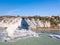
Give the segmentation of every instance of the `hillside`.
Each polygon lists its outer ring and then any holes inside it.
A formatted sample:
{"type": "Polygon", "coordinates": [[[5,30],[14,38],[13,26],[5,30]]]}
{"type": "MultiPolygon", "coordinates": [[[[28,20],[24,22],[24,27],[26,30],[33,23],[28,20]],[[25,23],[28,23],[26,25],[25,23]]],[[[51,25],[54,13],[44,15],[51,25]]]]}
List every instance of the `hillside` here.
{"type": "Polygon", "coordinates": [[[26,16],[22,17],[24,16],[0,16],[0,32],[2,35],[3,36],[4,34],[4,40],[7,39],[8,40],[16,38],[26,37],[30,37],[34,36],[35,37],[39,37],[37,33],[38,32],[55,32],[53,33],[58,32],[60,32],[60,17],[58,16],[47,17],[46,15],[46,17],[34,16],[30,16],[24,17],[26,16]]]}
{"type": "Polygon", "coordinates": [[[8,26],[14,24],[14,25],[18,23],[19,22],[18,26],[20,24],[21,26],[21,20],[24,18],[24,19],[27,23],[29,25],[29,29],[36,30],[36,29],[39,30],[45,30],[43,29],[48,30],[60,30],[60,17],[58,16],[53,16],[49,17],[47,16],[43,17],[39,16],[29,16],[25,17],[26,16],[22,17],[24,16],[0,16],[0,27],[4,27],[5,28],[10,27],[8,26]]]}

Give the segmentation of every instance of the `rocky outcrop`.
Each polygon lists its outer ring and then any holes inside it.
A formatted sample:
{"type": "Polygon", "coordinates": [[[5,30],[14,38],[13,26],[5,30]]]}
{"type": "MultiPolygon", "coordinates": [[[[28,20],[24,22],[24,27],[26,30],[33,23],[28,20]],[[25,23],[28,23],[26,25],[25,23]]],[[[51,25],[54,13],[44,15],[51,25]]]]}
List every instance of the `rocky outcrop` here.
{"type": "MultiPolygon", "coordinates": [[[[24,27],[28,27],[28,30],[38,30],[38,27],[40,30],[41,28],[49,28],[50,29],[50,27],[52,27],[52,23],[54,24],[55,23],[55,26],[58,27],[59,26],[60,27],[59,25],[58,26],[56,26],[58,23],[56,23],[54,22],[54,23],[53,22],[51,22],[51,19],[52,21],[56,21],[56,19],[52,17],[20,17],[18,16],[18,17],[15,17],[15,16],[2,16],[2,17],[0,17],[0,27],[5,28],[6,31],[7,31],[8,34],[8,36],[13,36],[13,34],[15,30],[18,30],[18,27],[19,29],[23,29],[23,28],[25,29],[24,27]],[[25,20],[28,23],[26,24],[24,21],[25,20]],[[24,20],[22,20],[24,18],[24,20]],[[27,25],[28,24],[28,26],[27,25]],[[23,22],[23,23],[22,23],[23,22]]],[[[58,22],[59,22],[60,18],[58,19],[58,22]]]]}

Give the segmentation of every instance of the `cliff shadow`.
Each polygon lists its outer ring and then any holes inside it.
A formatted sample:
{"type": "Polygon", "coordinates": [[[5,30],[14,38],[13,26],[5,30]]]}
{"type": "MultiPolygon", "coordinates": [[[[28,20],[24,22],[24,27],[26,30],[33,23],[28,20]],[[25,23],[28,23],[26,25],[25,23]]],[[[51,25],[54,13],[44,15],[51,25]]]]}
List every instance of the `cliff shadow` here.
{"type": "Polygon", "coordinates": [[[22,18],[21,25],[21,29],[24,29],[28,30],[29,28],[29,26],[25,19],[26,18],[22,18]]]}

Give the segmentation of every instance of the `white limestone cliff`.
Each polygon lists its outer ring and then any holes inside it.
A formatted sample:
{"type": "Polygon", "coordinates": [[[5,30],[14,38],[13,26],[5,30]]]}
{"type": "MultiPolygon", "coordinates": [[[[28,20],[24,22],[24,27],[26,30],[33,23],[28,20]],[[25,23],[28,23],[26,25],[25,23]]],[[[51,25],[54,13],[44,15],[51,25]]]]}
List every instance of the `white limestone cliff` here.
{"type": "MultiPolygon", "coordinates": [[[[20,26],[21,27],[21,21],[22,21],[22,18],[21,17],[16,17],[16,18],[5,18],[0,22],[0,27],[8,27],[5,29],[9,37],[13,38],[16,35],[14,35],[15,31],[17,30],[18,26],[20,26]]],[[[37,26],[39,26],[39,27],[50,27],[50,22],[44,22],[38,19],[36,20],[33,18],[30,20],[29,18],[25,19],[26,22],[28,23],[29,26],[29,30],[31,30],[31,28],[35,28],[36,29],[37,26]]],[[[33,34],[32,31],[30,31],[30,33],[32,33],[33,34]]],[[[23,29],[21,28],[21,30],[23,29]]],[[[21,35],[23,35],[20,33],[21,35]]],[[[18,31],[17,31],[18,32],[18,31]]],[[[29,32],[29,31],[28,32],[29,32]]],[[[35,34],[35,33],[34,33],[35,34]]]]}

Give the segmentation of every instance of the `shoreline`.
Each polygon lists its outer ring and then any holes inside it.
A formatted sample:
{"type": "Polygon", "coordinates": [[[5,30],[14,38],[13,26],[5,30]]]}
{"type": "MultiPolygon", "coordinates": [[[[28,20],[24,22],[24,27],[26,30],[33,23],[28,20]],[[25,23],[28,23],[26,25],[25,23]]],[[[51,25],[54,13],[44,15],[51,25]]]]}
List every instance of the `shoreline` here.
{"type": "Polygon", "coordinates": [[[60,31],[60,28],[49,28],[41,27],[43,28],[39,27],[35,29],[30,29],[33,31],[37,31],[35,32],[42,31],[60,31]]]}

